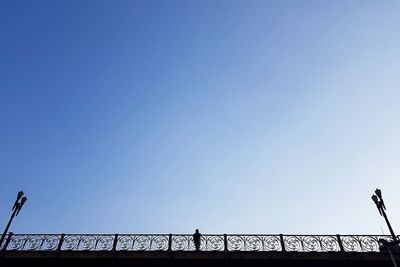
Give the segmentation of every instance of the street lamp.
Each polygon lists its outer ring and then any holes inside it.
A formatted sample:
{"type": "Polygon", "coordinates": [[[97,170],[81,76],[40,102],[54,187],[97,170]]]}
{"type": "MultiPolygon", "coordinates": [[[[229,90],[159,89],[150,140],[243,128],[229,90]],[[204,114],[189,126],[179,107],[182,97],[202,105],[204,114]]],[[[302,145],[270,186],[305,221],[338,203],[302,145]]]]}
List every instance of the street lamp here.
{"type": "Polygon", "coordinates": [[[375,189],[375,194],[371,197],[373,201],[376,205],[380,215],[384,217],[391,234],[393,241],[390,242],[384,239],[379,239],[379,241],[382,245],[382,248],[386,248],[389,254],[391,259],[394,266],[395,267],[397,267],[397,263],[392,251],[391,247],[395,248],[394,249],[394,250],[398,250],[398,245],[400,242],[394,232],[388,219],[385,211],[386,209],[382,196],[382,193],[380,189],[375,189]]]}
{"type": "Polygon", "coordinates": [[[388,219],[385,211],[386,209],[382,196],[382,193],[380,189],[376,189],[375,192],[375,194],[371,197],[374,203],[375,203],[380,214],[380,215],[384,217],[391,234],[394,241],[397,240],[397,237],[394,232],[388,219]]]}
{"type": "Polygon", "coordinates": [[[18,192],[17,197],[13,206],[12,211],[13,211],[9,221],[1,237],[0,242],[0,247],[2,245],[9,228],[15,216],[17,216],[25,203],[27,200],[26,196],[25,196],[23,191],[19,191],[21,192],[18,192]]]}

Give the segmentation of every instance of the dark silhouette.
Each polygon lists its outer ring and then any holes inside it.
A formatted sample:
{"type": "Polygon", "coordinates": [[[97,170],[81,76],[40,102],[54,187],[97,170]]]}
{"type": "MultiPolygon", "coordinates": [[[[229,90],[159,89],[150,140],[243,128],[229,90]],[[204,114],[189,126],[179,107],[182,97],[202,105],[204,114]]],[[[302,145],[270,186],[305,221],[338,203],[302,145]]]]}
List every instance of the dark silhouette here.
{"type": "Polygon", "coordinates": [[[23,206],[27,200],[26,196],[25,196],[23,191],[19,191],[21,192],[18,192],[16,200],[12,209],[12,211],[13,211],[9,221],[5,229],[3,234],[0,239],[0,246],[2,245],[6,235],[13,220],[19,213],[23,206]]]}
{"type": "Polygon", "coordinates": [[[394,241],[398,240],[397,239],[397,236],[396,236],[388,219],[385,211],[386,209],[383,199],[381,190],[380,189],[376,189],[375,192],[376,195],[374,195],[371,197],[374,202],[376,205],[380,214],[380,215],[384,217],[390,232],[394,241]],[[379,197],[379,201],[378,199],[379,197]]]}
{"type": "Polygon", "coordinates": [[[196,251],[200,251],[201,239],[201,234],[200,234],[198,229],[196,229],[194,234],[193,235],[193,240],[195,247],[196,251]]]}

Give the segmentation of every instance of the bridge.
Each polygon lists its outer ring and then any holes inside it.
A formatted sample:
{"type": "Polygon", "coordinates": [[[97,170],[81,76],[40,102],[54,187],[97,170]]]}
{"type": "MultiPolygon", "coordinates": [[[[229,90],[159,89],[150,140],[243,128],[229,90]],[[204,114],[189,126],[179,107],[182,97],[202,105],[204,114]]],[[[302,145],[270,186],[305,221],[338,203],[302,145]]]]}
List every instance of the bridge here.
{"type": "Polygon", "coordinates": [[[391,242],[393,237],[384,235],[290,235],[274,234],[270,235],[250,234],[222,234],[202,235],[201,240],[200,250],[196,251],[192,235],[184,234],[16,234],[10,233],[0,247],[0,266],[90,266],[123,266],[127,265],[150,266],[266,266],[381,266],[393,266],[389,256],[385,251],[380,251],[380,238],[391,242]]]}

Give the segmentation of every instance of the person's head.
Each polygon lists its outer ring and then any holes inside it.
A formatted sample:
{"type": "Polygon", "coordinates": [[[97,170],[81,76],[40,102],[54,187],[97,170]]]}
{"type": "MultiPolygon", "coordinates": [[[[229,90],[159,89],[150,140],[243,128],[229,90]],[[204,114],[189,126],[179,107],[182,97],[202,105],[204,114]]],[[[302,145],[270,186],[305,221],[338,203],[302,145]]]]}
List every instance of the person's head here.
{"type": "Polygon", "coordinates": [[[199,233],[199,229],[196,229],[195,232],[198,233],[199,233]]]}

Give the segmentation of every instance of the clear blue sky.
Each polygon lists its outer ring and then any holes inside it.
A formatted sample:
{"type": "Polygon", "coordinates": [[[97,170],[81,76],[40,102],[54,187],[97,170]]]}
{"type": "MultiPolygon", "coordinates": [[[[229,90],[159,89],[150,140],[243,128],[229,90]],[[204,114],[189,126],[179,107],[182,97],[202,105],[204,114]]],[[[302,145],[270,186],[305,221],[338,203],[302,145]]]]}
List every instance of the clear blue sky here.
{"type": "Polygon", "coordinates": [[[395,0],[381,1],[354,0],[330,1],[235,0],[129,1],[43,1],[2,0],[0,6],[0,223],[5,226],[17,191],[24,189],[29,200],[11,229],[15,232],[52,233],[70,232],[189,233],[198,227],[204,233],[381,233],[381,227],[388,232],[370,197],[377,186],[382,189],[394,229],[400,232],[400,2],[395,0]]]}

